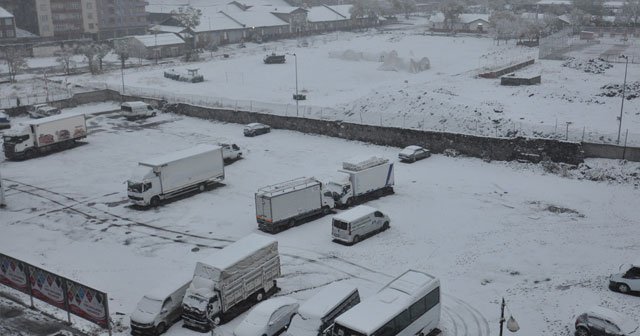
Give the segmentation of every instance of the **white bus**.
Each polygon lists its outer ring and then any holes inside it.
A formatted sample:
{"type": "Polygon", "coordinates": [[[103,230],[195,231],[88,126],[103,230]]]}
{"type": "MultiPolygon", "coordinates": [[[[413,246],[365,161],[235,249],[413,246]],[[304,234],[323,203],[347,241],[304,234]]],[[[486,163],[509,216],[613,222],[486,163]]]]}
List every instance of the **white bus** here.
{"type": "Polygon", "coordinates": [[[331,336],[402,336],[427,335],[436,329],[439,323],[441,310],[440,297],[440,287],[439,280],[433,276],[416,270],[408,270],[388,284],[372,297],[366,299],[343,314],[336,318],[331,336]]]}

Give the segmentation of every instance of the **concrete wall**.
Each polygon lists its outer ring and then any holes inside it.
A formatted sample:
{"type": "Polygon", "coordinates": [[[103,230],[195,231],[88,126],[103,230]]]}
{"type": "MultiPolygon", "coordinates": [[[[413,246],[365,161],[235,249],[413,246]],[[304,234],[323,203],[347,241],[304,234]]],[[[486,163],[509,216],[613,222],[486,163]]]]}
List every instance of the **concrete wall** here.
{"type": "Polygon", "coordinates": [[[377,126],[273,115],[242,111],[225,110],[208,108],[179,104],[169,107],[172,112],[194,117],[236,123],[262,122],[278,129],[286,129],[347,139],[367,142],[379,145],[402,147],[413,144],[425,146],[435,153],[440,153],[448,149],[454,149],[465,155],[477,157],[489,158],[493,160],[509,160],[535,158],[547,157],[553,161],[575,164],[582,162],[583,158],[582,146],[578,143],[541,139],[511,138],[493,138],[451,133],[436,132],[377,126]]]}
{"type": "Polygon", "coordinates": [[[522,68],[526,67],[526,66],[534,64],[535,60],[531,58],[531,60],[517,64],[497,70],[480,74],[479,76],[485,78],[497,78],[504,75],[515,71],[522,68]]]}
{"type": "Polygon", "coordinates": [[[585,157],[590,158],[625,159],[631,161],[640,162],[640,148],[636,147],[627,147],[608,144],[583,143],[583,148],[585,153],[585,157]]]}

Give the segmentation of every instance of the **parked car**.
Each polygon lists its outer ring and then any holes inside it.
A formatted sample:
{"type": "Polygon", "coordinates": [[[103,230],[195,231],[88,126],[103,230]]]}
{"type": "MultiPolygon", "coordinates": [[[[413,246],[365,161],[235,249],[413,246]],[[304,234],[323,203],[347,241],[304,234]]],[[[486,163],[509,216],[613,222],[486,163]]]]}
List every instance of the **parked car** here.
{"type": "Polygon", "coordinates": [[[271,130],[270,126],[264,124],[258,123],[250,123],[245,126],[243,132],[245,136],[254,136],[262,134],[269,133],[271,130]]]}
{"type": "Polygon", "coordinates": [[[272,55],[267,55],[263,60],[265,64],[281,64],[285,63],[286,60],[285,55],[277,55],[274,53],[270,54],[272,55]]]}
{"type": "Polygon", "coordinates": [[[610,276],[609,285],[609,289],[623,293],[640,292],[640,260],[634,264],[621,267],[621,270],[627,270],[621,273],[614,274],[610,276]]]}
{"type": "Polygon", "coordinates": [[[286,329],[291,322],[292,318],[297,312],[299,305],[296,299],[285,297],[277,297],[265,301],[259,304],[252,309],[245,318],[236,328],[233,332],[235,336],[273,336],[286,329]]]}
{"type": "Polygon", "coordinates": [[[638,336],[638,324],[629,317],[609,309],[597,306],[590,309],[586,312],[578,316],[575,322],[575,336],[638,336]]]}
{"type": "Polygon", "coordinates": [[[430,151],[422,147],[414,145],[405,147],[402,151],[401,150],[398,156],[401,161],[406,162],[414,162],[418,160],[426,158],[430,156],[430,151]]]}
{"type": "Polygon", "coordinates": [[[7,129],[11,127],[10,121],[8,116],[6,115],[4,110],[0,110],[0,129],[7,129]]]}
{"type": "Polygon", "coordinates": [[[39,105],[34,105],[33,108],[28,109],[29,116],[36,119],[38,118],[42,118],[60,114],[61,112],[59,109],[45,104],[37,104],[39,105]]]}

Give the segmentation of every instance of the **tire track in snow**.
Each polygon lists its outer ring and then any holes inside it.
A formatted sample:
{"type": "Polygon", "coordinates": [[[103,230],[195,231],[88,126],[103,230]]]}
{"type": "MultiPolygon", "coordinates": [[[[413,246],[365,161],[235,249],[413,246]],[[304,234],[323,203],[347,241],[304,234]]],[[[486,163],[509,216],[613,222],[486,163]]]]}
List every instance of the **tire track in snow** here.
{"type": "MultiPolygon", "coordinates": [[[[24,186],[26,189],[10,185],[9,189],[28,194],[49,201],[59,207],[37,214],[41,216],[66,210],[75,212],[90,220],[108,221],[116,219],[129,223],[123,224],[109,223],[107,227],[99,231],[105,232],[112,227],[124,229],[151,237],[166,240],[181,244],[187,244],[216,249],[220,249],[236,240],[230,239],[204,236],[181,231],[176,229],[170,229],[159,227],[123,216],[101,209],[89,204],[96,198],[82,201],[69,196],[44,188],[14,180],[4,179],[12,183],[24,186]],[[168,237],[163,235],[169,233],[187,238],[168,237]]],[[[342,274],[335,281],[353,278],[370,282],[381,286],[386,284],[387,280],[381,280],[380,275],[392,280],[393,276],[370,268],[340,257],[307,249],[289,246],[282,246],[281,255],[292,259],[322,266],[342,274]],[[314,255],[308,258],[292,251],[306,252],[314,255]],[[354,268],[365,273],[360,275],[354,268]],[[350,270],[346,270],[339,266],[345,266],[350,270]],[[292,252],[285,252],[289,248],[292,252]]],[[[453,296],[442,294],[446,299],[442,309],[444,317],[451,322],[452,334],[447,333],[447,336],[491,336],[488,322],[480,312],[464,301],[453,296]]],[[[314,289],[326,285],[326,283],[306,288],[300,288],[290,292],[295,293],[314,289]]]]}

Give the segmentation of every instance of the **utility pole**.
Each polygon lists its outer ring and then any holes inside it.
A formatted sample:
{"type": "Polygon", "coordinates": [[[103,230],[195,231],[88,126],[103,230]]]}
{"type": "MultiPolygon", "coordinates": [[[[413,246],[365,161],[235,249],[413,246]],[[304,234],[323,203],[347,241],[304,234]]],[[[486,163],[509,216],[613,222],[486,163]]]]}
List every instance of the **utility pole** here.
{"type": "Polygon", "coordinates": [[[503,336],[503,325],[505,321],[504,314],[504,310],[506,305],[505,302],[504,298],[502,298],[501,307],[501,311],[500,322],[500,331],[499,335],[502,336],[503,336]]]}
{"type": "Polygon", "coordinates": [[[295,69],[295,87],[296,93],[295,91],[296,97],[296,115],[298,118],[299,114],[299,105],[298,86],[298,75],[297,60],[297,56],[294,52],[293,57],[294,55],[295,69]]]}
{"type": "Polygon", "coordinates": [[[626,60],[625,67],[625,71],[623,83],[622,94],[622,98],[619,118],[619,125],[617,139],[616,144],[620,144],[621,129],[623,113],[624,102],[625,98],[626,86],[627,71],[628,63],[628,56],[622,55],[620,55],[619,58],[623,58],[626,60]]]}

